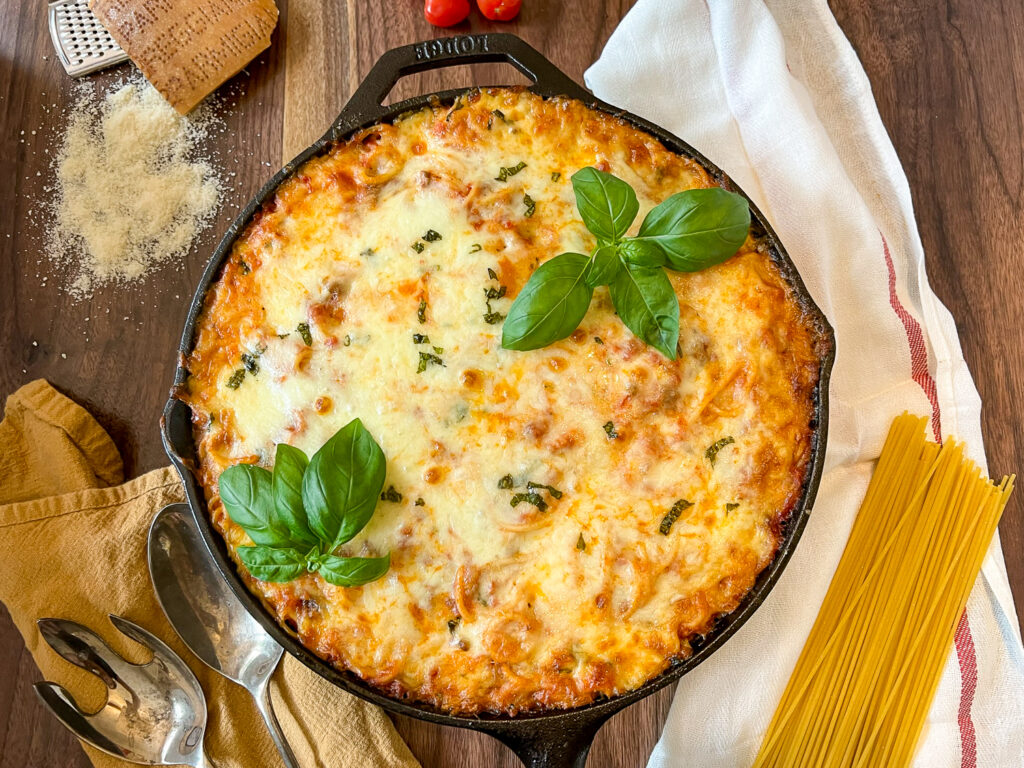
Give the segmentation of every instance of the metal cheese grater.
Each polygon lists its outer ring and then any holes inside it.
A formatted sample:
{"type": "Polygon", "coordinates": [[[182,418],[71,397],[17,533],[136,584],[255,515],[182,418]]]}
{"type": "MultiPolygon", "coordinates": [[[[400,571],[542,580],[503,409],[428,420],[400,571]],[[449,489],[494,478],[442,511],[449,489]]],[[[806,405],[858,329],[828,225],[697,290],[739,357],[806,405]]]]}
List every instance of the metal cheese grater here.
{"type": "Polygon", "coordinates": [[[87,0],[59,0],[48,5],[48,23],[51,38],[57,54],[67,73],[73,77],[79,77],[127,60],[128,56],[113,39],[89,8],[87,0]]]}

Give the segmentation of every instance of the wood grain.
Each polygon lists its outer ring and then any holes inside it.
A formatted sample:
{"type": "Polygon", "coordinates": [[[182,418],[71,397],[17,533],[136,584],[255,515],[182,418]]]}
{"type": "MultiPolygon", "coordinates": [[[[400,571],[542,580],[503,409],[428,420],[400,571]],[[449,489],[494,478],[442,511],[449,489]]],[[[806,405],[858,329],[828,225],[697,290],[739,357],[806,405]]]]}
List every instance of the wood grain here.
{"type": "MultiPolygon", "coordinates": [[[[115,438],[131,476],[165,464],[156,426],[174,368],[174,353],[192,290],[219,234],[276,167],[324,131],[379,55],[388,48],[440,34],[424,22],[419,0],[278,1],[283,17],[271,48],[220,91],[217,112],[226,129],[209,140],[232,183],[222,211],[187,258],[136,287],[102,290],[88,302],[72,302],[60,289],[60,274],[39,256],[47,219],[38,212],[50,179],[49,162],[74,88],[53,56],[45,26],[43,0],[0,0],[0,176],[4,181],[0,219],[0,398],[34,378],[45,377],[94,412],[115,438]],[[288,35],[302,36],[300,50],[282,45],[288,35]]],[[[1017,0],[949,0],[942,6],[923,0],[831,0],[832,9],[863,60],[885,121],[906,169],[913,192],[933,286],[956,318],[964,350],[985,404],[983,419],[992,473],[1024,469],[1024,433],[1016,407],[1024,395],[1024,372],[1016,352],[1024,345],[1024,281],[1017,266],[1022,220],[1018,215],[1023,181],[1024,6],[1017,0]]],[[[89,765],[77,743],[36,703],[30,685],[39,675],[4,610],[0,610],[0,692],[0,768],[89,765]]],[[[442,34],[491,30],[516,32],[579,81],[630,4],[630,0],[526,0],[522,15],[514,24],[493,24],[474,13],[470,21],[442,34]]],[[[661,730],[672,692],[667,690],[623,712],[600,732],[588,764],[592,768],[633,768],[644,764],[661,730]]],[[[426,768],[518,765],[510,752],[489,738],[401,718],[396,725],[426,768]]],[[[483,65],[425,73],[399,81],[390,99],[478,83],[524,82],[523,77],[506,65],[483,65]]],[[[1011,582],[1024,608],[1024,511],[1020,495],[1009,506],[1001,530],[1011,582]]],[[[102,88],[130,73],[123,67],[88,80],[102,88]]]]}
{"type": "Polygon", "coordinates": [[[348,3],[329,4],[316,0],[291,0],[282,21],[286,65],[283,103],[282,150],[280,164],[284,164],[323,134],[330,102],[329,94],[338,91],[341,84],[329,75],[337,73],[337,68],[328,66],[328,57],[336,55],[338,50],[349,49],[347,22],[347,18],[339,18],[339,11],[347,17],[348,3]],[[328,48],[324,38],[340,43],[328,48]]]}

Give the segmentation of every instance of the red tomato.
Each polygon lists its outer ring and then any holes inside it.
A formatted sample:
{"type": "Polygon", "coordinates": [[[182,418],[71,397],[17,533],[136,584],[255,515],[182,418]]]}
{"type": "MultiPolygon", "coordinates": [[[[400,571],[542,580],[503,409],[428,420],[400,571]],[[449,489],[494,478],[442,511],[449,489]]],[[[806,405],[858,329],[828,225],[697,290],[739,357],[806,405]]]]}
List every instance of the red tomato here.
{"type": "Polygon", "coordinates": [[[469,15],[470,9],[469,0],[425,0],[424,14],[427,21],[434,26],[443,27],[450,27],[462,21],[469,15]]]}
{"type": "Polygon", "coordinates": [[[503,21],[508,21],[514,18],[519,13],[521,6],[521,0],[477,0],[478,7],[484,16],[490,20],[503,21]]]}

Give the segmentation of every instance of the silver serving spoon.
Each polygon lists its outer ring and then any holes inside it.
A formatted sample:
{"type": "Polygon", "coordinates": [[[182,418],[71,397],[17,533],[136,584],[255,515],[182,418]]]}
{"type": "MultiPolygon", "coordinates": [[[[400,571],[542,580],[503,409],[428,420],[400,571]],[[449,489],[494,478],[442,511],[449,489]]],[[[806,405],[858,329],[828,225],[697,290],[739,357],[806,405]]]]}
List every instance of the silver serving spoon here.
{"type": "Polygon", "coordinates": [[[183,641],[196,656],[211,668],[249,691],[287,768],[299,768],[298,762],[288,744],[273,710],[269,693],[269,680],[284,651],[252,617],[231,591],[221,575],[196,527],[187,504],[172,504],[163,508],[155,517],[148,534],[148,559],[151,578],[159,602],[169,621],[183,641]]]}
{"type": "Polygon", "coordinates": [[[108,647],[93,631],[73,621],[48,618],[38,620],[37,624],[45,641],[64,659],[98,676],[107,687],[107,700],[96,713],[84,713],[66,690],[58,684],[46,681],[34,684],[37,694],[56,717],[80,739],[113,756],[146,765],[187,765],[196,768],[207,768],[210,764],[202,749],[207,717],[206,703],[199,682],[184,662],[158,638],[135,624],[115,615],[109,615],[110,620],[119,631],[152,651],[153,659],[145,664],[131,664],[108,647]]]}

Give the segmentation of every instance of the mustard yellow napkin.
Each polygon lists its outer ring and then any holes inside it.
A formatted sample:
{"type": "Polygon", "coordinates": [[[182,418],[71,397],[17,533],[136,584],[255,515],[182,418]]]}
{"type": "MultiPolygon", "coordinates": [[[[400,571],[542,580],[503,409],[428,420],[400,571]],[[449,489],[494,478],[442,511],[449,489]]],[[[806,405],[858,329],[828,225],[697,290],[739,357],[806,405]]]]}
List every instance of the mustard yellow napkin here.
{"type": "MultiPolygon", "coordinates": [[[[123,462],[111,438],[85,410],[53,389],[46,381],[36,380],[8,397],[0,438],[0,595],[45,678],[65,685],[85,711],[95,711],[105,699],[105,690],[99,679],[63,660],[43,642],[34,621],[42,616],[76,620],[97,632],[112,648],[136,663],[147,660],[149,652],[121,635],[107,620],[109,612],[121,615],[155,633],[176,650],[197,675],[207,696],[210,719],[205,748],[218,768],[258,768],[282,764],[248,693],[209,670],[182,645],[158,606],[150,584],[146,561],[146,534],[152,518],[163,505],[183,500],[180,482],[171,468],[156,470],[123,484],[123,462]]],[[[335,768],[418,765],[383,711],[335,688],[286,654],[270,687],[274,705],[289,742],[303,767],[335,768]]],[[[86,746],[89,757],[97,768],[114,768],[125,763],[86,746]]]]}

